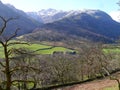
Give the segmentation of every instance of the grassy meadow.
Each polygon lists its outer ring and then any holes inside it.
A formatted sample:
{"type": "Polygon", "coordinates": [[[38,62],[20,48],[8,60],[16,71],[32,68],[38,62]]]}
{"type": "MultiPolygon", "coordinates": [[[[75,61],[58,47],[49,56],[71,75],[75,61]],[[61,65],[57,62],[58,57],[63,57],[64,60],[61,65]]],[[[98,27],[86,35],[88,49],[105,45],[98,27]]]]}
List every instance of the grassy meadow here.
{"type": "Polygon", "coordinates": [[[107,53],[116,54],[120,54],[120,45],[118,44],[107,44],[103,45],[103,52],[107,53]]]}
{"type": "MultiPolygon", "coordinates": [[[[15,49],[22,48],[26,48],[31,51],[35,52],[37,54],[53,54],[54,51],[63,52],[70,52],[74,51],[63,47],[53,46],[46,45],[40,44],[15,44],[17,45],[12,45],[7,48],[17,48],[15,49]]],[[[4,55],[3,48],[1,44],[0,47],[0,57],[2,57],[3,59],[4,55]]]]}
{"type": "Polygon", "coordinates": [[[120,48],[105,48],[102,50],[106,53],[110,53],[108,52],[115,53],[120,53],[120,48]]]}

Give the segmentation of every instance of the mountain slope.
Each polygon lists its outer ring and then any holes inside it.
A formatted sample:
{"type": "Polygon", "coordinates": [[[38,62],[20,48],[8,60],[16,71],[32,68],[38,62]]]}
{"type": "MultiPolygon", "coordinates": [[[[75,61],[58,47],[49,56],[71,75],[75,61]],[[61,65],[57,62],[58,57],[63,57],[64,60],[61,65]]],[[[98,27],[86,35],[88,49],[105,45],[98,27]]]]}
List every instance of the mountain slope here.
{"type": "Polygon", "coordinates": [[[26,34],[32,32],[32,30],[36,28],[39,24],[38,22],[33,19],[32,19],[22,11],[19,10],[9,5],[6,5],[1,2],[0,3],[0,16],[1,16],[7,19],[10,18],[14,18],[18,17],[18,19],[11,21],[8,23],[7,28],[6,34],[8,34],[13,33],[16,28],[20,28],[21,29],[18,33],[19,35],[26,34]]]}
{"type": "MultiPolygon", "coordinates": [[[[85,11],[80,13],[76,15],[72,15],[61,20],[50,24],[47,24],[43,27],[51,28],[51,26],[59,26],[56,28],[63,27],[68,27],[71,29],[67,30],[66,31],[66,32],[74,34],[73,33],[80,35],[78,34],[81,32],[79,32],[82,28],[83,29],[87,30],[87,32],[90,32],[98,34],[102,36],[103,36],[113,39],[117,39],[120,34],[120,23],[115,22],[117,21],[112,20],[112,18],[110,16],[103,12],[98,10],[87,10],[85,11]],[[78,30],[78,33],[77,31],[78,30]]],[[[66,29],[62,29],[63,31],[66,29]]]]}
{"type": "MultiPolygon", "coordinates": [[[[52,23],[48,23],[39,28],[40,29],[34,30],[34,36],[35,34],[36,33],[37,33],[41,32],[45,30],[53,33],[50,34],[54,34],[54,32],[57,32],[59,35],[55,35],[57,36],[53,38],[58,38],[58,36],[61,35],[63,35],[69,38],[75,37],[79,38],[83,38],[94,41],[101,42],[114,42],[119,38],[120,34],[120,24],[113,20],[109,15],[102,11],[98,10],[86,10],[82,11],[72,11],[68,14],[62,19],[61,19],[58,21],[56,21],[52,23]]],[[[35,38],[33,37],[36,41],[39,38],[40,34],[36,34],[35,38]]],[[[28,35],[25,36],[29,37],[29,35],[28,35]]],[[[29,34],[31,35],[32,36],[32,34],[29,34]]]]}

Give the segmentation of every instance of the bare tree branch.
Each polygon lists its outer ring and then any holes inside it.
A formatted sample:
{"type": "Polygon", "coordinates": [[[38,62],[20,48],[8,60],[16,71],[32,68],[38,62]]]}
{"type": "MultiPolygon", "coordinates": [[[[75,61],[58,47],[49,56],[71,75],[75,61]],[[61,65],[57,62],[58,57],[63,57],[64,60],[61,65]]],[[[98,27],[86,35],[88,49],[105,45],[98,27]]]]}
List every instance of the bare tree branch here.
{"type": "Polygon", "coordinates": [[[12,68],[10,72],[11,73],[12,73],[18,70],[24,70],[22,69],[27,68],[28,70],[32,69],[30,70],[38,71],[42,71],[38,68],[36,68],[31,66],[27,66],[23,65],[25,66],[22,65],[21,66],[17,66],[12,68]]]}
{"type": "Polygon", "coordinates": [[[0,15],[0,19],[2,19],[3,23],[3,25],[0,30],[0,36],[2,34],[6,27],[7,23],[7,21],[1,16],[0,15]]]}
{"type": "Polygon", "coordinates": [[[4,17],[0,16],[0,18],[3,22],[3,25],[0,29],[0,35],[3,33],[6,27],[8,22],[12,20],[18,19],[18,17],[14,18],[10,18],[6,20],[4,17]]]}
{"type": "Polygon", "coordinates": [[[6,67],[1,61],[0,64],[2,67],[6,67]]]}
{"type": "Polygon", "coordinates": [[[13,35],[12,35],[6,39],[6,43],[7,42],[13,38],[17,36],[18,29],[19,31],[20,29],[21,28],[17,28],[13,35]]]}

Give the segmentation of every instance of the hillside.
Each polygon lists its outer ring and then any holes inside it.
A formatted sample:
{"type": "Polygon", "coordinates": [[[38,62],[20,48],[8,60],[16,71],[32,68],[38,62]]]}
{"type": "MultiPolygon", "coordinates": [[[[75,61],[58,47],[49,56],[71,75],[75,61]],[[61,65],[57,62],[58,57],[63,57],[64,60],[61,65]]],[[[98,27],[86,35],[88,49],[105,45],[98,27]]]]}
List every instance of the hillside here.
{"type": "MultiPolygon", "coordinates": [[[[33,33],[29,34],[29,35],[25,35],[26,38],[29,38],[29,36],[34,40],[40,40],[41,42],[40,36],[41,38],[41,34],[40,33],[45,31],[46,32],[52,32],[46,35],[42,34],[43,37],[47,36],[48,38],[43,38],[46,39],[55,38],[51,40],[58,40],[59,37],[59,40],[65,40],[70,39],[74,37],[79,38],[77,39],[82,38],[87,39],[91,41],[104,42],[114,42],[119,38],[120,32],[120,23],[119,23],[115,21],[106,13],[102,11],[98,10],[85,10],[81,11],[73,11],[66,16],[62,19],[59,20],[52,23],[49,23],[45,24],[38,29],[35,29],[33,33]],[[56,33],[58,34],[60,35],[56,35],[56,33]]],[[[74,38],[73,40],[75,40],[74,38]]]]}
{"type": "Polygon", "coordinates": [[[5,18],[5,19],[12,18],[17,18],[15,17],[19,18],[8,23],[7,27],[6,34],[11,33],[13,33],[16,28],[20,28],[21,29],[18,33],[19,35],[26,34],[32,32],[33,28],[34,29],[39,25],[41,24],[37,23],[39,22],[31,18],[25,13],[22,11],[17,9],[11,5],[6,5],[1,2],[0,3],[0,13],[1,11],[0,16],[1,16],[5,18]]]}

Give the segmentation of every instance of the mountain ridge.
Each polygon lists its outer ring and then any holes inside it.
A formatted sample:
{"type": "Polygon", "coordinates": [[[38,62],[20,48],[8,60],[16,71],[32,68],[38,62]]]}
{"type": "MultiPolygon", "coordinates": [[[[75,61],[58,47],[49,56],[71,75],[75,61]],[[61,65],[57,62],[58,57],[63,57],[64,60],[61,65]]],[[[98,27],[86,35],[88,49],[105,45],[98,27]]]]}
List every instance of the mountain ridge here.
{"type": "Polygon", "coordinates": [[[66,34],[66,36],[72,35],[73,36],[79,37],[86,38],[93,41],[99,42],[103,41],[101,42],[114,42],[119,38],[120,32],[120,23],[118,23],[111,18],[108,14],[100,10],[82,10],[84,11],[75,12],[77,11],[72,11],[66,16],[59,20],[57,20],[53,22],[47,23],[40,27],[39,29],[35,30],[34,31],[34,32],[38,32],[38,33],[44,30],[50,31],[54,33],[55,32],[59,33],[60,34],[64,34],[62,33],[66,34]]]}
{"type": "Polygon", "coordinates": [[[49,8],[50,9],[43,9],[37,12],[26,12],[27,14],[28,15],[33,18],[46,24],[47,23],[51,23],[55,21],[57,21],[70,16],[76,15],[82,13],[88,13],[89,15],[92,14],[90,15],[94,14],[95,11],[101,11],[99,10],[86,9],[80,10],[72,10],[66,11],[53,9],[49,8]]]}

